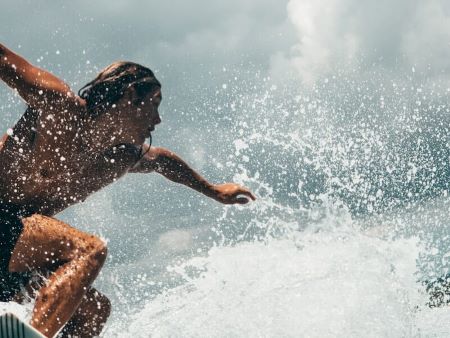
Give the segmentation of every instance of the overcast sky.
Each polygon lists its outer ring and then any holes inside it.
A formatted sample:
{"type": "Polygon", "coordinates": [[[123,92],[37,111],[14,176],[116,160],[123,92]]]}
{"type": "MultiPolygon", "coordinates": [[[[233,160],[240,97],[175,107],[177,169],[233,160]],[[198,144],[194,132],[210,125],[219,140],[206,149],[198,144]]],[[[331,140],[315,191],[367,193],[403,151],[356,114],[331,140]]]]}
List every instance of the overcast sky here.
{"type": "Polygon", "coordinates": [[[363,68],[373,65],[395,72],[403,72],[414,67],[428,77],[448,75],[450,68],[450,2],[443,0],[375,0],[289,0],[287,11],[290,21],[295,27],[297,41],[292,47],[289,55],[280,53],[275,60],[279,67],[295,68],[303,81],[313,81],[319,76],[330,72],[336,72],[338,68],[347,67],[352,68],[359,60],[364,59],[363,68]]]}
{"type": "Polygon", "coordinates": [[[17,1],[3,0],[1,4],[0,19],[1,25],[0,38],[4,44],[14,49],[21,45],[20,52],[33,61],[44,56],[40,63],[49,66],[70,80],[87,81],[92,75],[85,76],[86,71],[95,67],[103,67],[118,59],[134,60],[155,69],[161,69],[160,75],[173,81],[182,70],[191,73],[194,81],[199,72],[206,72],[217,68],[222,69],[223,65],[236,65],[250,62],[262,67],[268,67],[271,55],[278,50],[286,50],[296,39],[287,15],[286,1],[261,0],[219,1],[214,2],[198,0],[190,1],[177,0],[165,2],[157,1],[122,0],[112,1],[40,1],[38,6],[35,1],[17,1]],[[83,71],[82,75],[69,75],[79,71],[83,71]],[[88,60],[90,65],[84,66],[88,60]]]}
{"type": "Polygon", "coordinates": [[[259,71],[268,72],[278,79],[295,75],[304,83],[311,83],[319,77],[363,58],[366,66],[373,64],[401,72],[414,67],[430,76],[447,75],[450,68],[450,2],[443,0],[289,0],[232,0],[228,1],[176,0],[164,2],[151,0],[46,1],[2,0],[0,10],[0,40],[32,61],[52,70],[78,88],[92,77],[97,70],[118,59],[126,59],[140,62],[156,70],[164,85],[185,87],[187,81],[194,84],[205,78],[205,74],[216,73],[225,66],[235,70],[244,69],[253,63],[259,71]]]}

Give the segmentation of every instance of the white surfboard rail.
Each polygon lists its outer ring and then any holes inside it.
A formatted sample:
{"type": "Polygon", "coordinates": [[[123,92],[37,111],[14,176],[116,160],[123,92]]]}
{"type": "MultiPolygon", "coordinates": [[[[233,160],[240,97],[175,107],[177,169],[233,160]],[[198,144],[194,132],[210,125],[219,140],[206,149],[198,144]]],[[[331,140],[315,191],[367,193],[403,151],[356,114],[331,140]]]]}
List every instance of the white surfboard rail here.
{"type": "Polygon", "coordinates": [[[12,313],[5,313],[0,316],[0,338],[47,338],[30,325],[22,320],[12,313]]]}

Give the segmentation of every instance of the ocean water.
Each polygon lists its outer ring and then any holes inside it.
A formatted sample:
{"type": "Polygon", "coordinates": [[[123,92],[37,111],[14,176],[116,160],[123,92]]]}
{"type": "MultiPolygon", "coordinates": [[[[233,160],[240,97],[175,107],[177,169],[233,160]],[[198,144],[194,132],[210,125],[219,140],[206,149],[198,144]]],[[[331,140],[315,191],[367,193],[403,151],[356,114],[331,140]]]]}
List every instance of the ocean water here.
{"type": "MultiPolygon", "coordinates": [[[[449,260],[450,199],[448,195],[449,177],[448,95],[445,87],[410,76],[394,79],[377,74],[324,78],[308,90],[294,83],[278,84],[257,72],[253,74],[229,74],[230,81],[213,88],[190,88],[185,96],[167,103],[168,116],[154,136],[155,144],[173,149],[213,182],[234,181],[252,189],[259,199],[246,206],[224,206],[155,175],[131,175],[58,216],[78,228],[101,235],[108,243],[110,256],[95,286],[111,299],[114,311],[103,333],[105,337],[448,337],[450,333],[450,310],[444,305],[432,308],[425,284],[447,275],[449,260]],[[186,107],[188,99],[195,100],[186,107]]],[[[11,308],[14,304],[2,304],[2,308],[11,308]]],[[[30,306],[21,309],[26,316],[30,306]]]]}

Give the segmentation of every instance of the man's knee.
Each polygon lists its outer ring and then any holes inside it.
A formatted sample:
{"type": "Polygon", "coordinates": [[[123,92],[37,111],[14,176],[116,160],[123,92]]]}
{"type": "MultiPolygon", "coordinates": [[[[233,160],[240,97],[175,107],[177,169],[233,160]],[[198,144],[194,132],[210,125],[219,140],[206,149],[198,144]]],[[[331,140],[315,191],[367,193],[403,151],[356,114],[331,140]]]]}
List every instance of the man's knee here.
{"type": "Polygon", "coordinates": [[[103,266],[107,256],[108,250],[106,243],[101,239],[97,237],[93,236],[91,237],[87,246],[87,250],[92,256],[100,266],[100,267],[103,266]]]}
{"type": "Polygon", "coordinates": [[[91,267],[97,271],[101,269],[104,264],[105,263],[108,251],[106,243],[101,239],[93,235],[89,235],[72,242],[73,246],[69,249],[71,250],[70,257],[70,261],[81,259],[83,260],[87,259],[88,263],[91,267]]]}
{"type": "Polygon", "coordinates": [[[107,247],[105,242],[101,239],[95,236],[85,233],[74,228],[65,223],[50,217],[35,214],[22,219],[24,226],[24,230],[16,244],[10,263],[10,271],[25,271],[28,267],[35,268],[44,268],[52,270],[67,262],[83,257],[87,257],[97,268],[101,268],[106,259],[107,253],[107,247]]]}

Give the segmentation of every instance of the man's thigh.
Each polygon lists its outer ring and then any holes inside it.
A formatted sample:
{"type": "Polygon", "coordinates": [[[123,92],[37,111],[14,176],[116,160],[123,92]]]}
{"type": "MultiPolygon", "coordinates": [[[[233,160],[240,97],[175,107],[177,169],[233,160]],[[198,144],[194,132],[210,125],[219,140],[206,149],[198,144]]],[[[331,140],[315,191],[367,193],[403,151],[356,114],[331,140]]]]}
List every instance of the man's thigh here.
{"type": "Polygon", "coordinates": [[[59,266],[71,260],[75,255],[87,252],[96,238],[93,236],[78,230],[65,223],[54,218],[36,214],[22,219],[23,229],[14,248],[9,264],[9,272],[21,272],[33,270],[38,271],[44,271],[53,270],[59,266]]]}

